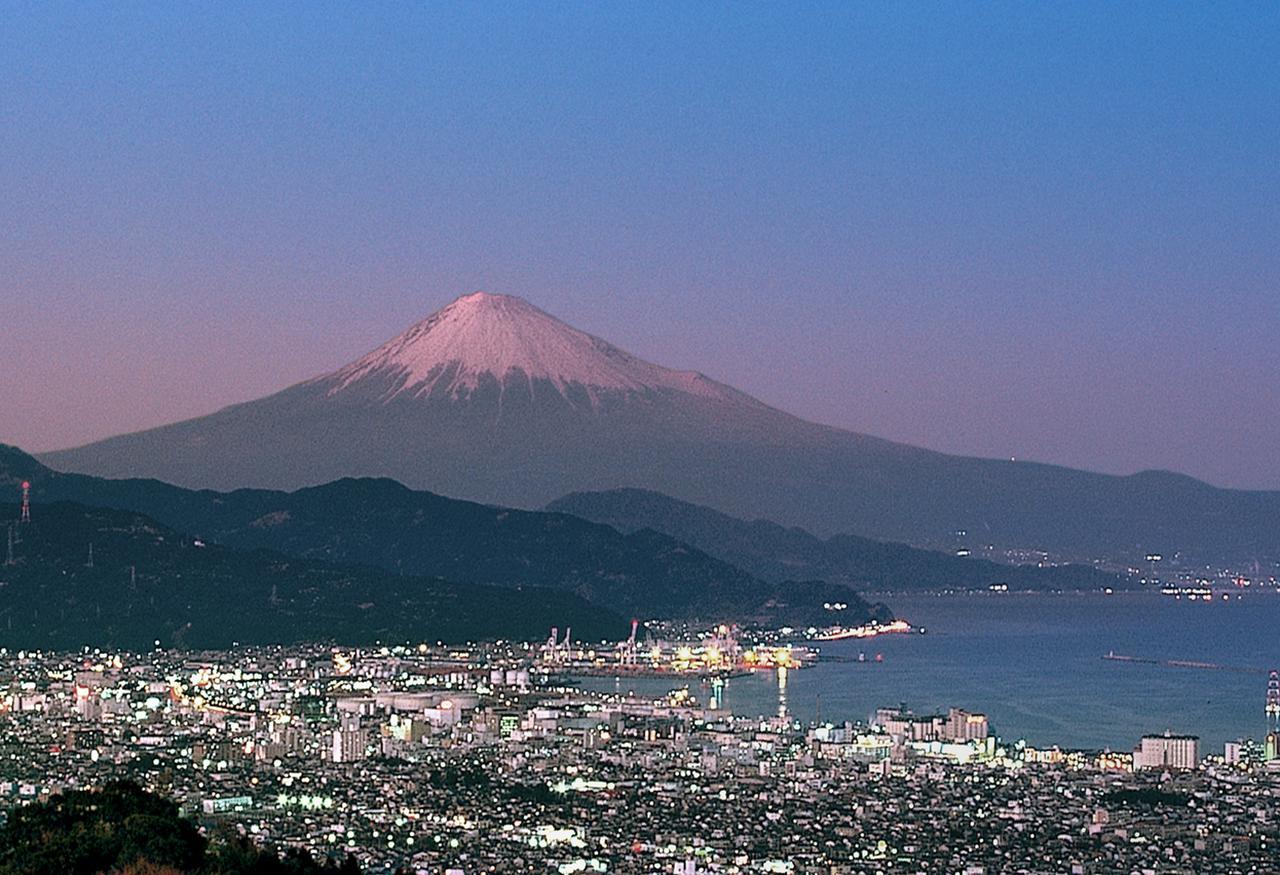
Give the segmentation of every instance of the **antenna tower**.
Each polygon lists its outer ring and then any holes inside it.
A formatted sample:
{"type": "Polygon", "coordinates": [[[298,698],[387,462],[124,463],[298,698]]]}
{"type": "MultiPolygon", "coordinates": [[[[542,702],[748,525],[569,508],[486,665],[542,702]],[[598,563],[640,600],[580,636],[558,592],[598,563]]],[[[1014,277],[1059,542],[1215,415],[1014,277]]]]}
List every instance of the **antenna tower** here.
{"type": "Polygon", "coordinates": [[[1269,675],[1265,710],[1268,722],[1268,733],[1280,733],[1280,673],[1273,669],[1269,675]]]}
{"type": "Polygon", "coordinates": [[[20,522],[25,523],[29,523],[31,519],[30,512],[30,498],[29,494],[31,485],[29,481],[23,481],[21,485],[22,493],[22,498],[20,516],[20,522]]]}

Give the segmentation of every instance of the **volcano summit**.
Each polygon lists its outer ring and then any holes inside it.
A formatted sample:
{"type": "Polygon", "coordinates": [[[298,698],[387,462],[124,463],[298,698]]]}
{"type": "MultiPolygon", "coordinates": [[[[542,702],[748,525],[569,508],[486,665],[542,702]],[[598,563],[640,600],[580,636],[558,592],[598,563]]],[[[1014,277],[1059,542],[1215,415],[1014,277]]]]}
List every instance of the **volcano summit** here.
{"type": "Polygon", "coordinates": [[[477,292],[458,299],[359,360],[320,380],[332,383],[331,393],[344,392],[370,380],[379,386],[392,385],[387,401],[403,392],[418,398],[445,397],[455,401],[468,399],[486,384],[496,384],[502,397],[513,383],[522,384],[531,395],[534,383],[547,383],[572,405],[586,399],[593,408],[610,394],[636,395],[657,392],[677,392],[724,400],[746,397],[697,373],[676,371],[645,362],[600,339],[566,325],[521,298],[477,292]]]}
{"type": "Polygon", "coordinates": [[[745,518],[762,517],[824,533],[847,532],[935,547],[964,543],[1040,549],[1067,556],[1135,558],[1148,551],[1185,553],[1206,560],[1272,558],[1280,555],[1280,493],[1224,490],[1164,471],[1116,477],[1033,463],[951,456],[804,421],[696,372],[673,370],[648,362],[560,321],[520,298],[478,292],[458,299],[355,362],[258,400],[232,406],[198,418],[42,456],[51,467],[113,477],[150,476],[185,486],[230,489],[247,486],[291,489],[351,476],[389,476],[412,487],[492,503],[536,508],[567,493],[628,487],[648,488],[745,518]]]}

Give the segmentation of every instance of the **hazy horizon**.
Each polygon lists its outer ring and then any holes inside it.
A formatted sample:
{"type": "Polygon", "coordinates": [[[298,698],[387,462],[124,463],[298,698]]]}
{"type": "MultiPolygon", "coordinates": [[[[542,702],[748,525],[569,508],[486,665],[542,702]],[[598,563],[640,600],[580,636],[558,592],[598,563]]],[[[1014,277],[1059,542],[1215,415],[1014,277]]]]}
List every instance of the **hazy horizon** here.
{"type": "Polygon", "coordinates": [[[1,336],[9,378],[0,381],[0,439],[39,453],[200,415],[341,367],[459,295],[478,289],[521,296],[561,319],[659,365],[696,370],[806,419],[956,454],[1026,459],[1118,474],[1164,468],[1234,488],[1280,488],[1275,435],[1280,433],[1279,167],[1273,157],[1280,126],[1280,60],[1269,48],[1280,14],[1161,6],[1008,7],[979,17],[962,7],[742,9],[730,20],[713,8],[437,7],[374,10],[148,6],[63,9],[35,4],[16,8],[1,39],[0,170],[8,195],[0,216],[9,244],[0,250],[1,336]]]}

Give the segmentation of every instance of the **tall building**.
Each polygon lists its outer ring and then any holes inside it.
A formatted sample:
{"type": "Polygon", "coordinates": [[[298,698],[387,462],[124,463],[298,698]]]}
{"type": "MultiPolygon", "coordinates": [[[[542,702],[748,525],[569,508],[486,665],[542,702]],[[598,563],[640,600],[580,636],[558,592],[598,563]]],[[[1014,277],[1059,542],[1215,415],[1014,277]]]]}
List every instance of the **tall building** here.
{"type": "Polygon", "coordinates": [[[990,734],[989,722],[986,715],[968,712],[955,707],[949,709],[946,729],[943,737],[947,740],[958,742],[978,741],[985,740],[990,734]]]}
{"type": "Polygon", "coordinates": [[[1176,735],[1166,731],[1163,735],[1147,735],[1142,737],[1139,747],[1134,750],[1133,759],[1134,769],[1195,769],[1199,763],[1199,740],[1198,736],[1176,735]]]}
{"type": "Polygon", "coordinates": [[[369,741],[369,733],[363,729],[340,729],[333,730],[331,756],[332,761],[336,763],[345,763],[358,761],[366,758],[369,741]]]}
{"type": "Polygon", "coordinates": [[[878,709],[873,722],[897,740],[905,742],[934,741],[941,738],[945,722],[941,715],[918,715],[901,705],[898,709],[886,708],[878,709]]]}
{"type": "Polygon", "coordinates": [[[896,709],[888,708],[878,709],[873,721],[888,734],[907,742],[935,741],[964,742],[985,740],[991,733],[987,716],[952,707],[945,717],[938,714],[918,715],[902,706],[896,709]]]}

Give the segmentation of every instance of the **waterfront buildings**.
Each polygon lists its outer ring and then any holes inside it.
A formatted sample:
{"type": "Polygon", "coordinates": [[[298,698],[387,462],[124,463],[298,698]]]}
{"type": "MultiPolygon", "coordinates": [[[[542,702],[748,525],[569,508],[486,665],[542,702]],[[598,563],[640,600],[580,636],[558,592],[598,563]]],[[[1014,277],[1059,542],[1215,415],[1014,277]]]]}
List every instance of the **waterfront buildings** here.
{"type": "Polygon", "coordinates": [[[877,710],[874,722],[890,735],[902,741],[936,741],[959,742],[984,741],[990,735],[990,726],[986,715],[966,711],[959,708],[950,708],[946,715],[936,714],[917,715],[903,705],[895,709],[883,708],[877,710]]]}
{"type": "Polygon", "coordinates": [[[321,856],[354,852],[371,872],[587,872],[801,873],[1032,872],[1258,872],[1280,870],[1279,772],[1259,763],[1208,760],[1177,768],[1188,750],[1172,736],[1157,736],[1166,768],[1137,769],[1129,753],[1041,750],[999,742],[982,715],[956,708],[942,715],[887,708],[869,723],[805,725],[785,713],[760,718],[701,706],[706,697],[680,687],[656,698],[586,692],[547,672],[539,645],[503,644],[461,648],[405,647],[352,651],[319,646],[245,649],[231,653],[0,653],[0,809],[124,777],[173,797],[206,829],[234,829],[265,845],[304,847],[321,856]]]}

